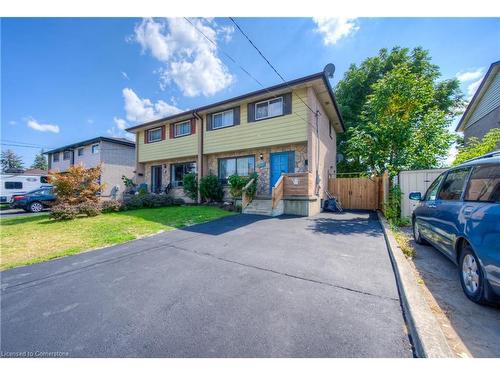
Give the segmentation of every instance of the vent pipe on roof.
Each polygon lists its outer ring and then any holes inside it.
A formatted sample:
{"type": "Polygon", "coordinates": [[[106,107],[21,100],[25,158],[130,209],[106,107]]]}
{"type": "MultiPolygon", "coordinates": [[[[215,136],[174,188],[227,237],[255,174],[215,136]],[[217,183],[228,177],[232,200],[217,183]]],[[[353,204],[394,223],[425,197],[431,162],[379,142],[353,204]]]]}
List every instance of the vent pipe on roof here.
{"type": "Polygon", "coordinates": [[[330,79],[332,79],[334,75],[335,69],[335,65],[332,63],[328,63],[324,68],[323,73],[324,71],[325,76],[329,78],[330,79]]]}

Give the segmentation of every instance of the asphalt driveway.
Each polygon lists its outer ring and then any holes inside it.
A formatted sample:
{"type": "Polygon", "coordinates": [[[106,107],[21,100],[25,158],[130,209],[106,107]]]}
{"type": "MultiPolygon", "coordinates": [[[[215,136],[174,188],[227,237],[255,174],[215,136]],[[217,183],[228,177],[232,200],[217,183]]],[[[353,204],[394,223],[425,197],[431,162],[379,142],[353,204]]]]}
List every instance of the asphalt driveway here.
{"type": "Polygon", "coordinates": [[[394,276],[380,226],[375,215],[366,213],[324,214],[308,218],[287,216],[271,218],[248,215],[233,216],[115,246],[36,265],[1,272],[1,348],[3,356],[136,357],[412,357],[412,350],[406,331],[394,276]]]}

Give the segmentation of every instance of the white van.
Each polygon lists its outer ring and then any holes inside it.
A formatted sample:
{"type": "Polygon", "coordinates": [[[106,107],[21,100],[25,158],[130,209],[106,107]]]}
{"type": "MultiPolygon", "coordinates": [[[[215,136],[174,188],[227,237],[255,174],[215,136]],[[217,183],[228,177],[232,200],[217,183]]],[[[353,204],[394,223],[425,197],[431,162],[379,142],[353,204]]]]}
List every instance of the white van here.
{"type": "Polygon", "coordinates": [[[0,174],[0,203],[9,203],[13,195],[23,194],[28,192],[39,188],[43,186],[51,186],[48,182],[48,177],[45,175],[35,175],[13,174],[0,174]]]}

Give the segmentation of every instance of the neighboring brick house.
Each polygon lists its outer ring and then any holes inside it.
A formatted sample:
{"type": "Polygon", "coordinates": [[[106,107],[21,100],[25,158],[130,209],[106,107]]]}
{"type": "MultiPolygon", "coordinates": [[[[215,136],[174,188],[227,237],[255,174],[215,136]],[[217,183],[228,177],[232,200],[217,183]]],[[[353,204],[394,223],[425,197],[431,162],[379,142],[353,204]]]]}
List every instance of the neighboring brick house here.
{"type": "Polygon", "coordinates": [[[135,126],[126,130],[136,134],[137,153],[136,182],[146,182],[152,191],[159,191],[170,182],[174,196],[183,196],[182,181],[184,175],[195,170],[199,177],[211,174],[218,176],[224,184],[231,174],[248,175],[255,170],[259,175],[258,194],[261,199],[269,198],[282,173],[305,173],[313,182],[315,191],[303,199],[313,201],[316,208],[326,192],[329,176],[336,175],[336,134],[345,130],[328,78],[324,72],[315,74],[181,113],[165,118],[135,126]],[[316,171],[319,176],[317,184],[316,171]]]}
{"type": "Polygon", "coordinates": [[[48,156],[48,162],[49,170],[63,172],[73,165],[82,165],[87,168],[94,167],[102,163],[101,183],[106,185],[102,193],[102,197],[110,197],[113,187],[118,186],[120,193],[124,191],[125,187],[122,180],[123,175],[129,178],[133,178],[136,164],[135,157],[135,143],[125,138],[105,137],[97,137],[91,139],[61,147],[45,152],[48,156]]]}
{"type": "Polygon", "coordinates": [[[494,128],[500,128],[500,60],[491,65],[489,69],[459,122],[456,131],[463,132],[466,143],[471,136],[482,139],[487,132],[494,128]]]}

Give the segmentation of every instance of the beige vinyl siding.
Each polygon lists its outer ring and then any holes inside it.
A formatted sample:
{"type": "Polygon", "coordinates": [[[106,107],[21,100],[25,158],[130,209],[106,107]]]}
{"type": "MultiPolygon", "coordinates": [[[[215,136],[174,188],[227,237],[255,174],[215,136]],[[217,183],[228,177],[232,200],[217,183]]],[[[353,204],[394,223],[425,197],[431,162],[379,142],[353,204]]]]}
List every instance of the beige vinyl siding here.
{"type": "MultiPolygon", "coordinates": [[[[307,127],[308,109],[295,94],[292,97],[292,114],[277,117],[248,123],[247,120],[247,107],[248,101],[241,104],[240,111],[241,111],[240,124],[236,126],[209,131],[204,130],[204,153],[209,154],[213,153],[255,148],[276,145],[302,142],[307,141],[307,127]]],[[[307,94],[305,88],[294,91],[306,102],[307,94]]]]}
{"type": "Polygon", "coordinates": [[[167,123],[166,132],[166,139],[162,141],[151,143],[144,143],[144,131],[140,131],[138,135],[138,162],[145,162],[166,159],[197,155],[198,139],[198,132],[194,134],[177,138],[169,139],[169,128],[167,123]]]}
{"type": "Polygon", "coordinates": [[[474,111],[470,116],[465,127],[470,126],[483,117],[492,111],[496,108],[500,106],[500,69],[496,74],[491,83],[484,94],[479,100],[479,102],[474,111]]]}

